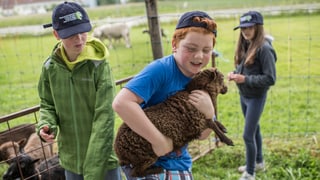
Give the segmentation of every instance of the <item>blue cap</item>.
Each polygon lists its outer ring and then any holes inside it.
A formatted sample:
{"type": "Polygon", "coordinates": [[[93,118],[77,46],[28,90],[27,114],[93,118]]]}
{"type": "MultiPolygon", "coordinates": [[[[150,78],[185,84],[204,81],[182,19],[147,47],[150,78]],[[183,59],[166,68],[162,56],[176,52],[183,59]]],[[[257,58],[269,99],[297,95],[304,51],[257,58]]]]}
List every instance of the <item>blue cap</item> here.
{"type": "MultiPolygon", "coordinates": [[[[206,23],[202,22],[197,22],[193,21],[193,18],[196,17],[207,18],[211,20],[213,19],[206,13],[201,11],[190,11],[192,12],[187,12],[183,14],[180,18],[176,27],[176,29],[186,28],[187,27],[202,27],[206,29],[208,28],[206,23]]],[[[212,33],[214,33],[216,37],[217,34],[217,32],[216,30],[212,30],[212,33]]]]}
{"type": "Polygon", "coordinates": [[[240,17],[240,25],[234,28],[234,30],[239,29],[237,28],[249,27],[257,24],[259,25],[263,25],[263,17],[259,12],[255,11],[250,11],[244,14],[240,17]]]}
{"type": "Polygon", "coordinates": [[[43,26],[45,28],[52,26],[54,30],[56,30],[60,38],[64,39],[76,34],[87,32],[89,32],[92,28],[89,18],[86,12],[79,4],[72,2],[65,2],[61,4],[60,4],[53,10],[52,19],[52,24],[48,24],[43,26]]]}

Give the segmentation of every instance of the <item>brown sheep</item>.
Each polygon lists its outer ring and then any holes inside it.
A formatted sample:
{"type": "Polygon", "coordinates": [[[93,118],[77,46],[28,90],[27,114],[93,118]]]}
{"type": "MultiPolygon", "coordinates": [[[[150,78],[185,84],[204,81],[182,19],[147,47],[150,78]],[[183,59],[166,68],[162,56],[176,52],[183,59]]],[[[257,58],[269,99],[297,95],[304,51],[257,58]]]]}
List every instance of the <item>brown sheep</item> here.
{"type": "MultiPolygon", "coordinates": [[[[54,155],[52,145],[53,144],[42,142],[39,136],[35,133],[34,133],[32,134],[31,134],[24,148],[23,149],[23,153],[27,154],[28,155],[33,159],[38,159],[41,161],[54,155]],[[43,149],[42,147],[43,145],[43,149]]],[[[19,144],[24,142],[21,141],[17,142],[19,143],[19,144]]],[[[40,163],[39,161],[38,165],[40,163]]]]}
{"type": "Polygon", "coordinates": [[[25,138],[17,142],[11,141],[10,141],[3,143],[0,147],[1,157],[5,160],[10,164],[11,160],[17,156],[23,153],[29,155],[33,160],[38,159],[41,160],[41,161],[54,155],[53,151],[52,144],[48,143],[42,143],[40,138],[39,137],[36,133],[32,133],[28,139],[25,138]],[[25,145],[22,149],[21,146],[22,144],[26,144],[25,145]],[[42,147],[43,144],[43,149],[42,147]]]}
{"type": "MultiPolygon", "coordinates": [[[[207,91],[209,94],[213,103],[214,107],[216,107],[216,99],[218,94],[224,94],[227,92],[227,88],[224,83],[224,78],[222,73],[215,69],[211,68],[203,71],[196,75],[187,86],[186,90],[178,92],[174,95],[170,97],[164,102],[148,108],[144,109],[144,111],[152,123],[166,136],[171,138],[173,142],[174,151],[178,150],[187,143],[200,137],[201,133],[208,128],[212,128],[220,140],[228,145],[233,145],[232,140],[225,136],[226,130],[224,126],[217,121],[209,120],[188,101],[188,96],[191,91],[198,89],[207,91]]],[[[150,143],[130,129],[124,122],[120,127],[116,136],[114,147],[120,162],[120,165],[131,165],[133,168],[131,176],[136,177],[162,172],[162,167],[150,167],[156,162],[158,158],[154,152],[150,143]]]]}
{"type": "Polygon", "coordinates": [[[12,141],[8,141],[6,142],[1,144],[0,147],[0,160],[3,161],[7,161],[5,162],[9,163],[9,161],[16,157],[20,152],[20,145],[16,142],[12,141]]]}
{"type": "Polygon", "coordinates": [[[18,125],[8,130],[1,132],[0,133],[0,161],[6,161],[13,158],[19,153],[20,149],[24,147],[27,141],[31,134],[35,132],[35,124],[29,124],[28,123],[24,124],[18,125]],[[16,143],[20,141],[20,144],[16,143]]]}
{"type": "MultiPolygon", "coordinates": [[[[31,134],[35,132],[35,124],[27,123],[19,125],[12,127],[12,128],[5,131],[0,132],[0,144],[2,144],[9,141],[14,141],[16,142],[23,139],[28,139],[31,134]]],[[[24,147],[24,144],[23,145],[24,147]]]]}

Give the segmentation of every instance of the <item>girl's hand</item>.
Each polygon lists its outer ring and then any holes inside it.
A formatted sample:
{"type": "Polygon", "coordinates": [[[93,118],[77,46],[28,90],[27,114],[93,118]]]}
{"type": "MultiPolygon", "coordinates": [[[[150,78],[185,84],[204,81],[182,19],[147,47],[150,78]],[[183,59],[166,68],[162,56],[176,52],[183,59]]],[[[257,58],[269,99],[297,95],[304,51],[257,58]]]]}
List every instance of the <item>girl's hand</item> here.
{"type": "Polygon", "coordinates": [[[234,76],[235,76],[234,72],[229,72],[227,76],[228,81],[230,81],[234,80],[234,76]]]}
{"type": "Polygon", "coordinates": [[[245,81],[245,76],[241,74],[234,74],[233,72],[229,72],[227,77],[229,81],[233,81],[238,84],[246,82],[245,81]]]}

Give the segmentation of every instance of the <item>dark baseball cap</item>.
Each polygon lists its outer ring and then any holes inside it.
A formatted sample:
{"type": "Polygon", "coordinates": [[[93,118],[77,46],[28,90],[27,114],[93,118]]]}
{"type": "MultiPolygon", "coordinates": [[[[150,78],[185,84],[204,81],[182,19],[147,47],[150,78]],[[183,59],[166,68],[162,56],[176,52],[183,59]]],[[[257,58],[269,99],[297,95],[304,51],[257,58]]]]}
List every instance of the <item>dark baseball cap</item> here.
{"type": "Polygon", "coordinates": [[[234,28],[234,30],[239,29],[237,28],[248,27],[258,24],[259,25],[263,25],[263,17],[259,12],[255,11],[250,11],[244,14],[240,17],[240,25],[234,28]]]}
{"type": "Polygon", "coordinates": [[[60,38],[64,39],[76,34],[87,32],[89,32],[92,28],[89,18],[86,12],[79,4],[72,2],[65,2],[61,4],[60,4],[54,8],[52,15],[52,24],[47,24],[42,26],[45,28],[50,27],[52,26],[54,30],[56,30],[60,38]]]}
{"type": "MultiPolygon", "coordinates": [[[[191,11],[183,14],[180,18],[177,25],[176,24],[176,29],[179,29],[189,27],[202,27],[207,29],[207,24],[203,22],[197,22],[193,21],[193,18],[196,17],[207,18],[212,20],[212,19],[207,13],[200,11],[191,11]]],[[[217,32],[216,30],[212,30],[212,33],[216,35],[214,36],[217,36],[217,32]]]]}

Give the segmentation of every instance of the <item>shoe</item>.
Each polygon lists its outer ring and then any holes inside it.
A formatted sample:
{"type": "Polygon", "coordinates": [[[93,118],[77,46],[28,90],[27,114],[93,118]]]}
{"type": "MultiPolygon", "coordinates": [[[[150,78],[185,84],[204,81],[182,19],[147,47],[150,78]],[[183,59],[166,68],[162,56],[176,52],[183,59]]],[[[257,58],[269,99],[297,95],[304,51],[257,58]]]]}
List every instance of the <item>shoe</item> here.
{"type": "MultiPolygon", "coordinates": [[[[255,171],[265,171],[265,166],[264,162],[260,162],[262,163],[256,163],[255,167],[255,171]]],[[[246,165],[242,166],[241,165],[238,169],[239,172],[242,173],[246,171],[246,165]]]]}
{"type": "Polygon", "coordinates": [[[239,180],[255,180],[255,175],[250,175],[252,174],[247,173],[247,171],[244,171],[242,175],[239,180]]]}

